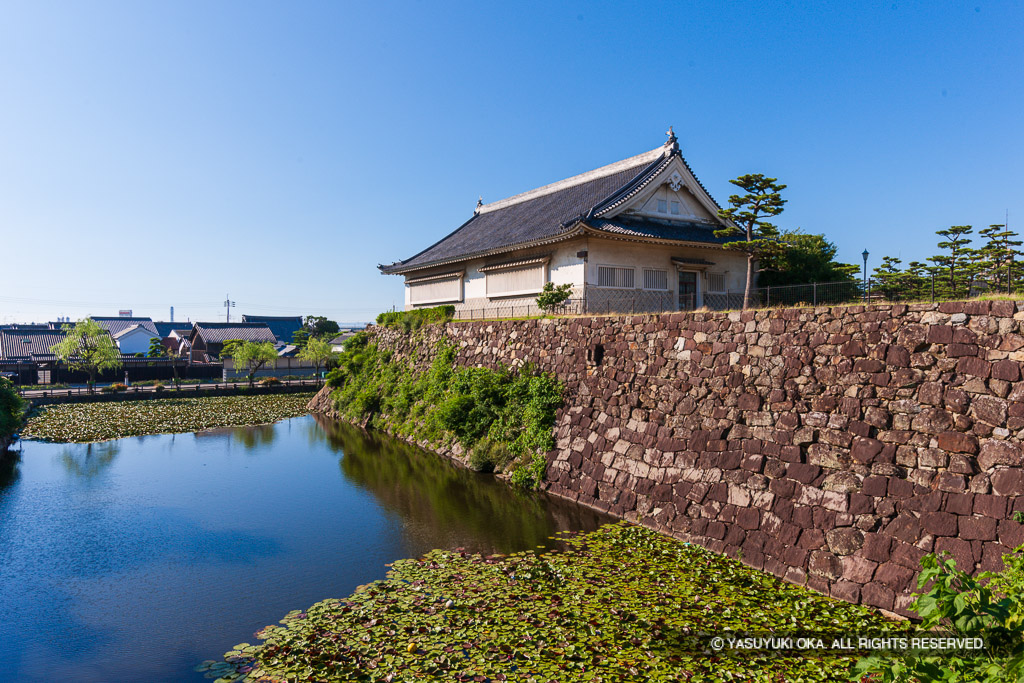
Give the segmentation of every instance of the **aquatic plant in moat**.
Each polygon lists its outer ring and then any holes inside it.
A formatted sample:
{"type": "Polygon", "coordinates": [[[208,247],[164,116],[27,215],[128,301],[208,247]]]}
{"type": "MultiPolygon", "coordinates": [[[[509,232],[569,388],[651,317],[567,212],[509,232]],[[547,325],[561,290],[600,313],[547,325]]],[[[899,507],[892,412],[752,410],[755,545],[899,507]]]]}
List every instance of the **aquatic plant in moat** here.
{"type": "Polygon", "coordinates": [[[193,432],[215,427],[265,424],[309,413],[306,407],[313,394],[306,393],[175,398],[95,403],[61,404],[43,407],[39,413],[31,417],[22,433],[22,437],[59,442],[86,442],[152,434],[193,432]]]}
{"type": "Polygon", "coordinates": [[[460,367],[456,364],[457,348],[447,340],[438,342],[429,369],[417,372],[412,363],[378,347],[364,331],[350,339],[328,379],[335,409],[345,419],[443,448],[459,443],[469,453],[468,464],[478,471],[510,472],[510,482],[523,488],[536,488],[542,483],[546,463],[544,453],[555,446],[553,431],[557,410],[563,401],[563,387],[553,375],[538,372],[529,364],[516,369],[499,366],[494,369],[478,367],[460,367]]]}
{"type": "Polygon", "coordinates": [[[504,556],[484,556],[436,549],[421,559],[394,562],[387,579],[366,585],[344,600],[325,600],[256,633],[262,644],[239,643],[221,662],[206,661],[196,668],[221,681],[404,681],[421,680],[490,681],[843,681],[857,656],[820,653],[746,652],[736,655],[706,651],[705,636],[728,631],[841,634],[906,628],[868,608],[835,601],[705,550],[626,523],[616,523],[590,533],[563,536],[564,549],[545,553],[527,552],[504,556]]]}

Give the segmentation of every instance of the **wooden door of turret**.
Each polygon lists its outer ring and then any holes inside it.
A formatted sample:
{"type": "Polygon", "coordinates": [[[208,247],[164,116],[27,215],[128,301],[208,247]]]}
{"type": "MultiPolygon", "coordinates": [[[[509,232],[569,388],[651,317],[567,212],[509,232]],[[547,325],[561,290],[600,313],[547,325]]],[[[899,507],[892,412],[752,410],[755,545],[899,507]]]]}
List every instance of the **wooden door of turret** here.
{"type": "Polygon", "coordinates": [[[679,310],[684,311],[696,310],[697,306],[697,273],[693,271],[686,271],[680,270],[678,273],[678,286],[679,310]]]}

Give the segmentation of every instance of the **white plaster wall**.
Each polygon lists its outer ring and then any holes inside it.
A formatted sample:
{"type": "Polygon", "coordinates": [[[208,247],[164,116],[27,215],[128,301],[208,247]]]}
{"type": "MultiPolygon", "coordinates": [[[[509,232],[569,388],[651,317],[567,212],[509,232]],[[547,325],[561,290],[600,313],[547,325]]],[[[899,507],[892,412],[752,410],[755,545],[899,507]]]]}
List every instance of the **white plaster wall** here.
{"type": "Polygon", "coordinates": [[[586,249],[585,240],[576,240],[559,246],[553,255],[549,267],[549,280],[556,285],[568,284],[581,287],[584,283],[586,263],[583,259],[577,256],[578,252],[586,249]]]}
{"type": "Polygon", "coordinates": [[[137,329],[121,337],[116,340],[119,349],[122,354],[146,353],[148,352],[151,338],[157,338],[149,332],[143,329],[137,329]]]}
{"type": "MultiPolygon", "coordinates": [[[[586,270],[586,262],[576,254],[586,248],[586,242],[583,238],[557,245],[552,245],[471,261],[466,264],[463,285],[463,302],[486,300],[486,274],[480,272],[480,268],[490,264],[521,258],[525,259],[547,254],[551,255],[548,265],[548,280],[556,284],[571,284],[575,287],[582,287],[586,270]]],[[[405,307],[408,311],[412,306],[409,288],[405,287],[405,307]]],[[[414,277],[423,277],[421,273],[414,277]]]]}
{"type": "Polygon", "coordinates": [[[643,282],[642,268],[654,268],[668,271],[669,291],[676,292],[678,288],[678,278],[675,264],[671,261],[673,257],[704,259],[716,265],[693,267],[699,274],[699,289],[702,294],[707,290],[706,272],[724,273],[727,291],[742,291],[746,273],[746,257],[741,253],[719,249],[666,245],[643,244],[591,238],[589,242],[589,253],[587,279],[589,285],[596,287],[598,283],[598,266],[634,267],[635,271],[634,281],[637,289],[642,288],[643,282]]]}
{"type": "MultiPolygon", "coordinates": [[[[713,262],[714,266],[693,268],[699,272],[699,288],[702,296],[707,289],[706,272],[724,273],[727,291],[742,292],[745,280],[746,260],[742,253],[718,249],[665,245],[656,245],[595,238],[582,238],[558,245],[550,245],[500,257],[492,257],[468,262],[465,267],[462,304],[480,306],[487,302],[485,274],[478,270],[488,264],[519,258],[529,258],[545,254],[552,254],[548,266],[548,279],[555,284],[570,284],[581,290],[585,282],[594,287],[598,284],[598,265],[605,265],[632,267],[636,269],[635,282],[638,289],[643,285],[642,267],[656,268],[668,271],[669,292],[676,293],[678,285],[675,265],[671,257],[698,258],[713,262]],[[589,251],[586,261],[576,255],[583,250],[589,251]]],[[[409,288],[405,287],[405,309],[412,309],[409,288]]]]}

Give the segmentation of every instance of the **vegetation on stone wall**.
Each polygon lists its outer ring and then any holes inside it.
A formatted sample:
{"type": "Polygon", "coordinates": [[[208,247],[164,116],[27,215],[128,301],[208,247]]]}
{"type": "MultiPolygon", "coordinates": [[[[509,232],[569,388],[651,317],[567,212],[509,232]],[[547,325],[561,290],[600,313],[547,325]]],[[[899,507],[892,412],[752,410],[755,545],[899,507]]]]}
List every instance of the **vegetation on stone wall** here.
{"type": "Polygon", "coordinates": [[[350,339],[329,378],[335,408],[346,419],[437,445],[450,446],[456,442],[469,452],[469,465],[481,471],[511,471],[512,483],[534,489],[543,478],[545,462],[544,453],[554,447],[552,431],[558,406],[562,404],[562,386],[551,376],[537,373],[529,366],[514,371],[509,369],[459,368],[455,365],[456,348],[446,341],[440,342],[428,371],[416,372],[411,364],[378,347],[366,333],[360,333],[350,339]]]}
{"type": "Polygon", "coordinates": [[[390,311],[379,314],[376,319],[377,325],[401,328],[408,333],[428,324],[445,323],[454,317],[455,307],[451,305],[444,305],[428,308],[415,309],[408,311],[390,311]]]}
{"type": "Polygon", "coordinates": [[[21,426],[25,408],[25,403],[16,390],[13,384],[6,379],[0,377],[0,450],[11,439],[21,426]]]}
{"type": "Polygon", "coordinates": [[[302,611],[290,612],[281,622],[258,631],[262,644],[239,643],[222,662],[207,661],[196,668],[220,680],[511,681],[844,681],[856,654],[814,651],[711,651],[710,636],[742,632],[764,634],[798,631],[846,636],[852,633],[903,631],[907,623],[893,623],[870,609],[835,601],[745,566],[736,561],[636,526],[621,523],[565,538],[566,550],[539,554],[532,551],[505,556],[484,556],[436,549],[421,559],[395,562],[386,580],[371,583],[344,600],[326,600],[302,611]]]}

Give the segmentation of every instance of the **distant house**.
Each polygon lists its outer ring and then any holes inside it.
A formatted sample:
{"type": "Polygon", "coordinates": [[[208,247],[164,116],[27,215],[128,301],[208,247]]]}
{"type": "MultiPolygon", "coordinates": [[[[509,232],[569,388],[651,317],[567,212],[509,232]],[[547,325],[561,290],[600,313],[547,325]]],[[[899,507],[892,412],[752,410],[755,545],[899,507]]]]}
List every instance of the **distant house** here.
{"type": "Polygon", "coordinates": [[[479,203],[472,217],[448,236],[407,259],[378,267],[383,273],[405,276],[405,309],[452,303],[458,311],[496,311],[518,303],[526,311],[547,282],[571,285],[576,308],[582,312],[687,310],[701,307],[722,308],[735,304],[729,294],[743,289],[747,261],[742,253],[724,249],[714,231],[727,225],[718,215],[719,206],[689,168],[670,129],[668,141],[661,147],[603,167],[493,203],[479,203]]]}
{"type": "Polygon", "coordinates": [[[180,322],[157,321],[153,321],[154,327],[158,336],[163,339],[169,336],[174,329],[182,329],[190,326],[189,324],[180,322]]]}
{"type": "Polygon", "coordinates": [[[302,316],[269,316],[247,315],[243,314],[242,318],[243,322],[266,324],[271,330],[276,338],[280,342],[289,343],[293,341],[294,333],[303,327],[303,320],[302,316]]]}
{"type": "Polygon", "coordinates": [[[269,327],[264,323],[221,323],[217,322],[211,323],[196,322],[193,326],[188,340],[191,346],[190,357],[193,362],[208,362],[215,359],[219,359],[225,341],[236,339],[245,341],[277,343],[277,339],[269,327]]]}
{"type": "Polygon", "coordinates": [[[111,334],[122,355],[133,355],[138,353],[147,354],[149,350],[152,339],[160,339],[160,336],[153,331],[148,327],[139,324],[135,324],[111,334]]]}
{"type": "Polygon", "coordinates": [[[275,346],[278,356],[284,358],[291,358],[296,356],[301,349],[300,347],[294,344],[289,344],[279,341],[275,346]]]}
{"type": "Polygon", "coordinates": [[[151,318],[147,317],[131,317],[111,316],[109,317],[92,317],[92,320],[108,331],[114,338],[119,333],[129,328],[137,325],[149,332],[154,336],[159,336],[158,332],[151,318]]]}
{"type": "Polygon", "coordinates": [[[63,341],[67,335],[65,331],[46,329],[28,329],[24,327],[0,329],[0,360],[9,361],[32,362],[46,362],[56,360],[56,356],[51,352],[51,347],[63,341]]]}
{"type": "Polygon", "coordinates": [[[338,353],[343,352],[346,342],[356,334],[356,331],[345,331],[335,336],[330,342],[333,352],[338,353]]]}

